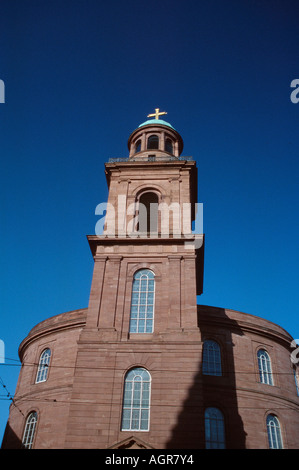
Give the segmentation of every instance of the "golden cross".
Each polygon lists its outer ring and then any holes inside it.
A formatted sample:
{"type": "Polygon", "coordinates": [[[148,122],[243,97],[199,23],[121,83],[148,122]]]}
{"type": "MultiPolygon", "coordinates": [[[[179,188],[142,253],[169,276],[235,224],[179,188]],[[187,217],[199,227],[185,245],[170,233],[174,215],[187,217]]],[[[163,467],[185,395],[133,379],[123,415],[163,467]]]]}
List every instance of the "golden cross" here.
{"type": "Polygon", "coordinates": [[[158,120],[160,115],[164,115],[168,113],[166,112],[159,112],[159,108],[155,108],[155,113],[151,114],[150,114],[146,117],[156,117],[154,118],[158,120]]]}

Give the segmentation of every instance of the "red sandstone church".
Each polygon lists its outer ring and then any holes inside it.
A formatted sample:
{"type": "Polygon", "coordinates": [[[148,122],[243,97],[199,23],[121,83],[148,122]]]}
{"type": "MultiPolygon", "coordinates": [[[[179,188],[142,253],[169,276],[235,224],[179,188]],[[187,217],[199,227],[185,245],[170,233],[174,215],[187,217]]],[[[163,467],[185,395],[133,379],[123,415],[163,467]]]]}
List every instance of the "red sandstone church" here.
{"type": "Polygon", "coordinates": [[[19,352],[22,366],[3,441],[2,448],[137,449],[236,449],[299,448],[299,400],[297,372],[291,360],[291,336],[279,326],[262,318],[227,309],[197,305],[197,297],[203,290],[204,235],[192,233],[191,227],[196,215],[195,206],[197,199],[197,163],[190,157],[182,157],[183,141],[179,133],[160,116],[165,115],[157,110],[129,136],[129,158],[111,160],[105,166],[109,193],[104,232],[87,237],[95,264],[88,308],[64,313],[45,320],[34,327],[20,345],[19,352]]]}

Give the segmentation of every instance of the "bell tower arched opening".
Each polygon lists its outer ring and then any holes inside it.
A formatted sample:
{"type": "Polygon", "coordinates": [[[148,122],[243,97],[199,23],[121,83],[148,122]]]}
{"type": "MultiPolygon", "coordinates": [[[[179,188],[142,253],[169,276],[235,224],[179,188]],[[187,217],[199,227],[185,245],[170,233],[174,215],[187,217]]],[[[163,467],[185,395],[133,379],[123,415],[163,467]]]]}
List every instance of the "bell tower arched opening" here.
{"type": "Polygon", "coordinates": [[[145,233],[157,233],[158,229],[158,210],[159,198],[156,192],[148,191],[141,194],[139,198],[138,205],[138,223],[137,228],[138,232],[145,233]]]}

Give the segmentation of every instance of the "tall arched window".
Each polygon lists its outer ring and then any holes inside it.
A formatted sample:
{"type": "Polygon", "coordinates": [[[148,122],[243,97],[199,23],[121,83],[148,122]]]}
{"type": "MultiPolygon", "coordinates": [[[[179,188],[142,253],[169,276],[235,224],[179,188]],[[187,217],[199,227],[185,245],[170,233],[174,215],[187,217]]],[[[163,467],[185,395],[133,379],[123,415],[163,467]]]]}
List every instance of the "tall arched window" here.
{"type": "Polygon", "coordinates": [[[42,353],[40,357],[37,374],[36,379],[36,383],[45,382],[47,379],[50,361],[51,355],[51,350],[47,347],[42,353]]]}
{"type": "Polygon", "coordinates": [[[153,192],[149,191],[144,193],[139,197],[138,218],[138,231],[144,233],[152,233],[157,232],[158,228],[158,201],[159,203],[158,195],[153,192]]]}
{"type": "Polygon", "coordinates": [[[210,407],[205,410],[205,445],[206,449],[225,449],[225,433],[224,418],[222,412],[218,408],[210,407]]]}
{"type": "Polygon", "coordinates": [[[154,273],[147,269],[141,269],[135,273],[133,281],[131,301],[130,324],[130,333],[153,333],[154,309],[154,302],[155,288],[154,273]]]}
{"type": "Polygon", "coordinates": [[[270,357],[266,350],[262,349],[260,349],[257,354],[260,382],[265,384],[272,385],[274,384],[273,379],[272,373],[271,362],[270,357]]]}
{"type": "Polygon", "coordinates": [[[143,368],[134,368],[127,373],[125,379],[123,400],[122,421],[121,430],[149,431],[150,406],[151,378],[149,372],[143,368]]]}
{"type": "Polygon", "coordinates": [[[270,414],[267,417],[267,428],[269,447],[271,449],[282,449],[283,447],[280,424],[278,419],[276,415],[270,414]]]}
{"type": "Polygon", "coordinates": [[[153,135],[149,137],[147,143],[147,149],[158,149],[159,147],[159,137],[157,135],[153,135]]]}
{"type": "Polygon", "coordinates": [[[22,441],[22,445],[24,448],[31,449],[33,444],[34,437],[37,421],[37,412],[33,411],[28,416],[26,422],[22,441]]]}
{"type": "Polygon", "coordinates": [[[221,357],[221,352],[219,344],[215,341],[211,340],[204,341],[203,350],[202,373],[206,375],[222,376],[221,357]]]}

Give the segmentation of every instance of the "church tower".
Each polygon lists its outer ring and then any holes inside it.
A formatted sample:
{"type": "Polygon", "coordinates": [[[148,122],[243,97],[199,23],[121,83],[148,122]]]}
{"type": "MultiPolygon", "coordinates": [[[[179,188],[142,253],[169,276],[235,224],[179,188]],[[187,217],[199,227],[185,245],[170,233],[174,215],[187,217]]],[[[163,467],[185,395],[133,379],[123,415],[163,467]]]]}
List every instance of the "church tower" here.
{"type": "Polygon", "coordinates": [[[191,228],[197,193],[197,173],[196,162],[189,157],[181,157],[183,142],[181,136],[170,124],[158,118],[161,114],[157,108],[155,118],[142,123],[130,136],[128,141],[129,157],[125,159],[112,159],[105,166],[109,192],[104,231],[102,235],[89,236],[88,238],[95,263],[86,328],[97,328],[101,338],[125,341],[137,335],[135,339],[147,340],[173,334],[198,334],[197,319],[196,294],[202,294],[203,272],[203,235],[193,235],[191,228]],[[140,270],[149,270],[153,275],[154,291],[153,308],[146,311],[146,317],[151,309],[152,318],[145,318],[145,323],[139,315],[135,328],[131,308],[131,292],[135,274],[140,270]]]}
{"type": "Polygon", "coordinates": [[[197,163],[190,157],[183,156],[183,139],[172,125],[162,119],[166,113],[157,110],[129,136],[127,158],[111,159],[105,165],[109,194],[107,203],[100,204],[95,212],[102,217],[97,224],[95,234],[87,237],[94,260],[94,267],[88,307],[47,318],[32,328],[19,346],[19,356],[22,365],[2,444],[2,448],[135,449],[237,449],[298,448],[299,410],[298,366],[292,359],[292,337],[281,327],[263,318],[221,307],[197,305],[197,295],[201,295],[203,286],[204,237],[200,228],[200,204],[197,212],[197,163]]]}
{"type": "MultiPolygon", "coordinates": [[[[194,344],[200,345],[200,332],[198,327],[196,294],[201,294],[203,281],[203,234],[193,234],[191,229],[195,214],[195,206],[197,194],[197,173],[196,162],[190,157],[182,157],[183,141],[179,133],[167,122],[159,118],[162,114],[157,108],[155,114],[133,131],[128,140],[129,157],[122,159],[111,159],[105,166],[109,191],[104,230],[101,235],[87,236],[94,259],[94,270],[86,321],[86,325],[80,336],[77,362],[81,368],[93,364],[98,366],[97,371],[79,372],[75,377],[73,396],[83,398],[82,393],[96,387],[98,394],[98,419],[103,425],[102,443],[104,447],[123,441],[127,437],[143,431],[143,440],[155,446],[160,442],[156,435],[163,433],[163,425],[169,429],[169,405],[173,411],[174,420],[181,403],[180,388],[184,389],[186,382],[192,381],[192,368],[196,369],[198,362],[198,351],[194,351],[194,344]],[[122,407],[123,394],[128,392],[126,386],[134,393],[135,387],[142,378],[137,372],[146,375],[151,397],[150,409],[143,409],[141,405],[135,409],[132,403],[128,403],[127,409],[122,407]],[[175,382],[175,396],[168,402],[175,382]],[[131,374],[133,378],[126,383],[126,376],[131,374]],[[161,405],[167,400],[166,410],[161,405]]],[[[69,421],[69,446],[73,443],[72,431],[80,420],[78,410],[84,415],[93,405],[77,405],[74,398],[69,421]]]]}

